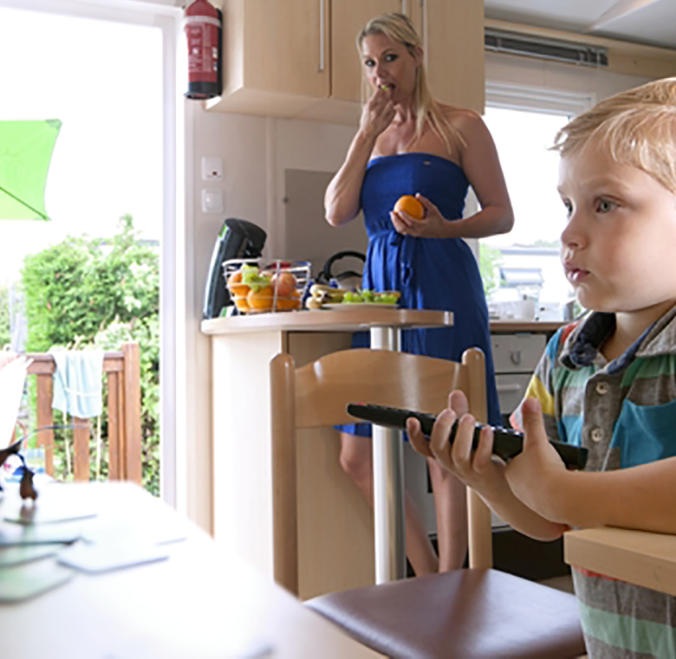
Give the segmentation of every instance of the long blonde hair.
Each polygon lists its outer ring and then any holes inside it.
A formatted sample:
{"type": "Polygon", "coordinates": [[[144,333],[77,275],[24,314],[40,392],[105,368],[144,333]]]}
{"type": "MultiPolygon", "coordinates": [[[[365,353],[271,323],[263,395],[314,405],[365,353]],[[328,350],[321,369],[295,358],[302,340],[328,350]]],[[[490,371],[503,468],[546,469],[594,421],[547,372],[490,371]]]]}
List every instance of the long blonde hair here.
{"type": "Polygon", "coordinates": [[[575,118],[557,133],[553,149],[559,151],[562,157],[579,151],[592,140],[608,151],[614,161],[638,168],[650,175],[669,191],[676,194],[676,77],[651,82],[630,90],[612,96],[601,101],[588,111],[575,118]]]}
{"type": "MultiPolygon", "coordinates": [[[[425,67],[422,61],[417,64],[413,106],[416,118],[416,132],[411,142],[419,140],[427,124],[434,134],[441,139],[450,154],[454,145],[461,147],[466,144],[462,136],[443,113],[439,105],[432,97],[427,83],[425,67]]],[[[357,36],[356,42],[358,53],[362,56],[362,45],[365,38],[372,35],[382,34],[406,47],[411,56],[416,57],[416,48],[421,46],[421,41],[412,22],[406,15],[399,13],[388,13],[372,19],[365,25],[357,36]]],[[[370,90],[365,75],[362,75],[363,90],[370,90]]],[[[361,97],[366,98],[369,93],[363,93],[361,97]]]]}

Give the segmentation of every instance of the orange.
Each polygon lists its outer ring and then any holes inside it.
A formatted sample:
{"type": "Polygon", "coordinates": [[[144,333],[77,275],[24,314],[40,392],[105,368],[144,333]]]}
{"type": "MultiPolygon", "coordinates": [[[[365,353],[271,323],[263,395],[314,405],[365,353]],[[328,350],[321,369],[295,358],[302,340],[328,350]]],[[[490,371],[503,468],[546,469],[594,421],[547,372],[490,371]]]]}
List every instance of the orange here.
{"type": "Polygon", "coordinates": [[[423,218],[426,210],[418,199],[411,195],[404,195],[398,199],[394,207],[394,212],[403,212],[414,218],[419,220],[423,218]]]}
{"type": "Polygon", "coordinates": [[[291,298],[278,298],[277,301],[276,309],[280,311],[299,309],[301,305],[299,298],[291,298]]]}
{"type": "Polygon", "coordinates": [[[229,276],[227,283],[227,287],[233,296],[246,297],[250,289],[248,285],[241,283],[242,277],[242,271],[237,271],[229,276]]]}
{"type": "Polygon", "coordinates": [[[250,307],[249,306],[248,301],[246,296],[235,296],[233,299],[238,310],[244,312],[249,311],[250,307]]]}
{"type": "Polygon", "coordinates": [[[250,288],[249,286],[239,283],[241,284],[232,284],[228,285],[228,289],[233,296],[246,297],[249,292],[250,288]]]}
{"type": "Polygon", "coordinates": [[[272,287],[267,286],[256,291],[252,289],[247,296],[247,301],[251,310],[271,310],[273,303],[273,294],[272,287]]]}

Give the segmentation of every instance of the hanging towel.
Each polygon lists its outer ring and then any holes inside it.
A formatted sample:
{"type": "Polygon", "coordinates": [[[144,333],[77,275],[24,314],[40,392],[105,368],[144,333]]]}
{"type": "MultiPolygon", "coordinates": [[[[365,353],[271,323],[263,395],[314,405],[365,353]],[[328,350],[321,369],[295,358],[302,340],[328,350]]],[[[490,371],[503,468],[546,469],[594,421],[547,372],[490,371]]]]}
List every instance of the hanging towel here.
{"type": "Polygon", "coordinates": [[[102,388],[103,360],[104,352],[100,350],[71,351],[62,349],[51,349],[50,352],[55,360],[56,368],[53,378],[53,393],[52,408],[79,418],[89,418],[101,415],[102,411],[102,388]]]}

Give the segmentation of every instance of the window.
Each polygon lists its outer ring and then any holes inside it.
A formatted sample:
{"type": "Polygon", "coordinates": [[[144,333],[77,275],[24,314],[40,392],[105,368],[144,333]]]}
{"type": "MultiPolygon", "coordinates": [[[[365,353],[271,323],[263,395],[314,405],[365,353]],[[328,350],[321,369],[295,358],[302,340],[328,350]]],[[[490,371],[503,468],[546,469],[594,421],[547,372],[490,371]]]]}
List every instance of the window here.
{"type": "Polygon", "coordinates": [[[496,144],[515,214],[515,225],[510,233],[481,239],[482,270],[490,302],[511,301],[532,297],[543,303],[563,303],[572,297],[572,291],[563,274],[559,258],[560,235],[565,223],[565,210],[557,192],[559,154],[550,150],[557,132],[573,117],[590,107],[592,99],[588,96],[535,90],[494,84],[487,86],[487,107],[484,119],[496,144]]]}

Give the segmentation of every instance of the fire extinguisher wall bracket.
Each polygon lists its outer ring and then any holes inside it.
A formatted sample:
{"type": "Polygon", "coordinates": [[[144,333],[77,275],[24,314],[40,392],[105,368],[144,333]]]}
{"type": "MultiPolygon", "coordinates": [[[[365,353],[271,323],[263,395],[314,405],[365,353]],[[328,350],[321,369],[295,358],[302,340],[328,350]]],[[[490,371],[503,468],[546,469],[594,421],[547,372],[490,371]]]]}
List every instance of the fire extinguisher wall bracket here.
{"type": "Polygon", "coordinates": [[[188,89],[184,96],[191,99],[203,100],[219,96],[222,90],[222,12],[213,6],[206,0],[195,0],[186,9],[184,13],[184,27],[187,41],[188,53],[188,89]]]}

